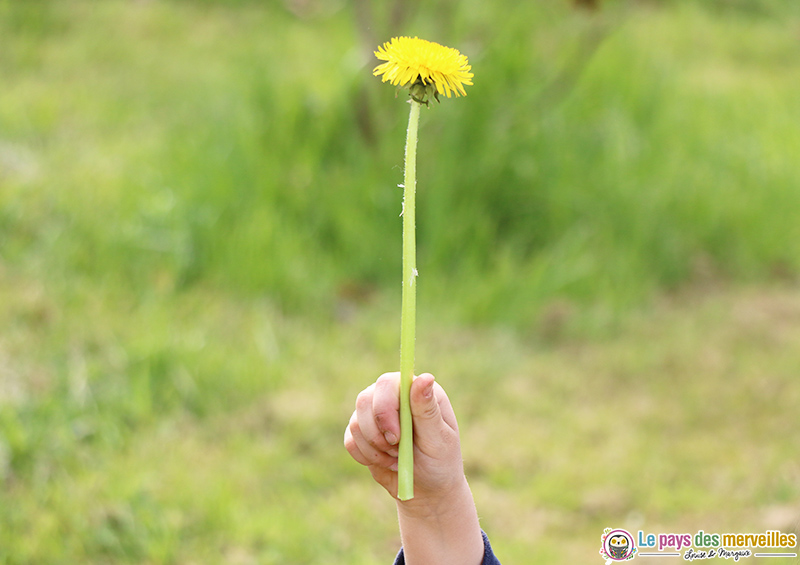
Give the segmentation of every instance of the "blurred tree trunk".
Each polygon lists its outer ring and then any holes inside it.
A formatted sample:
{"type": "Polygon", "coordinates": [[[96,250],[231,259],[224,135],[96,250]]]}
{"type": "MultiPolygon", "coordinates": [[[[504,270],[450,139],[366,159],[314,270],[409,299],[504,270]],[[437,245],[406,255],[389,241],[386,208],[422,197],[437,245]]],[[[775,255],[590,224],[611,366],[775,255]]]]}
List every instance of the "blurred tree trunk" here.
{"type": "Polygon", "coordinates": [[[600,6],[600,0],[573,0],[574,6],[579,9],[584,9],[592,11],[597,10],[600,6]]]}

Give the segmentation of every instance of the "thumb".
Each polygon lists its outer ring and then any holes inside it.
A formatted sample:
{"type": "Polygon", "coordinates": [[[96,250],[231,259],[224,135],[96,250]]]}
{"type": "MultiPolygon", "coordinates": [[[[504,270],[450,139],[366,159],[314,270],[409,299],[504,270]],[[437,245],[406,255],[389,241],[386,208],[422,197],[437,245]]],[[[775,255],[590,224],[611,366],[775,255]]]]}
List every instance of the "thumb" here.
{"type": "Polygon", "coordinates": [[[419,376],[412,382],[410,393],[410,405],[413,421],[415,439],[421,442],[433,441],[434,442],[441,441],[442,426],[445,425],[440,407],[434,391],[434,376],[427,373],[419,376]]]}

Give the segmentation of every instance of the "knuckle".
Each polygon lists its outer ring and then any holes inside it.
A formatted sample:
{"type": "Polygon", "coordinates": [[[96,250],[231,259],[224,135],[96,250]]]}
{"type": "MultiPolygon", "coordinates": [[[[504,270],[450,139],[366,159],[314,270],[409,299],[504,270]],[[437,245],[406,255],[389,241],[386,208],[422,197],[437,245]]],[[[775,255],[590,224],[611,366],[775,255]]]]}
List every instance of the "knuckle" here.
{"type": "Polygon", "coordinates": [[[355,441],[352,437],[348,437],[346,436],[344,440],[344,446],[346,450],[354,459],[359,460],[359,456],[360,451],[355,441]]]}
{"type": "Polygon", "coordinates": [[[387,411],[380,411],[375,413],[375,420],[378,427],[381,431],[388,431],[390,420],[390,413],[387,411]]]}
{"type": "Polygon", "coordinates": [[[397,379],[397,373],[384,373],[377,379],[376,384],[385,385],[389,384],[393,384],[397,379]]]}
{"type": "Polygon", "coordinates": [[[372,401],[372,392],[368,389],[366,389],[357,395],[356,402],[356,406],[357,410],[363,410],[367,408],[371,405],[372,401]]]}
{"type": "Polygon", "coordinates": [[[421,416],[426,419],[437,419],[439,411],[438,406],[439,405],[433,404],[424,407],[421,413],[421,416]]]}

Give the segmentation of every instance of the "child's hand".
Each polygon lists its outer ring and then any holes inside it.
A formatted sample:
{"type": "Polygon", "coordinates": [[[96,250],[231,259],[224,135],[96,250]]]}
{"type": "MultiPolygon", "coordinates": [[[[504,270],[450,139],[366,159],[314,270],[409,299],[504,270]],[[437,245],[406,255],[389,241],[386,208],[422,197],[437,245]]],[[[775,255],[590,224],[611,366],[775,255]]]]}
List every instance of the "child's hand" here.
{"type": "MultiPolygon", "coordinates": [[[[423,374],[413,380],[410,392],[414,439],[414,498],[406,501],[397,500],[398,520],[405,553],[404,562],[408,564],[468,565],[481,563],[484,555],[484,544],[474,503],[463,470],[458,429],[454,412],[446,393],[430,374],[423,374]]],[[[345,431],[344,445],[353,458],[370,469],[373,478],[393,496],[397,498],[397,446],[400,435],[399,412],[399,373],[387,373],[358,395],[355,410],[345,431]]]]}
{"type": "MultiPolygon", "coordinates": [[[[445,499],[465,484],[457,423],[451,404],[443,388],[435,382],[433,375],[424,374],[414,378],[410,392],[414,439],[414,500],[428,503],[435,499],[445,499]]],[[[374,479],[393,496],[397,497],[397,447],[400,435],[399,412],[399,373],[386,373],[359,394],[356,401],[356,408],[345,431],[344,442],[346,449],[356,461],[368,467],[374,479]]]]}

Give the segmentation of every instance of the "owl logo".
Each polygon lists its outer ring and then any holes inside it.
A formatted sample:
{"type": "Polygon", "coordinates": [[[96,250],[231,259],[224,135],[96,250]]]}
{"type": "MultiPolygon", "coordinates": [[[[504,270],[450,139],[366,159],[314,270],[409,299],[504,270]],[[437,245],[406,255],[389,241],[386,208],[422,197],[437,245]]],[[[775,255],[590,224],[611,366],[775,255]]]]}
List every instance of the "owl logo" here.
{"type": "Polygon", "coordinates": [[[632,559],[637,550],[632,536],[627,530],[606,528],[602,537],[602,547],[600,551],[601,556],[606,559],[607,564],[613,561],[623,561],[632,559]]]}
{"type": "Polygon", "coordinates": [[[616,534],[609,537],[608,546],[609,553],[613,559],[624,559],[630,546],[628,538],[623,534],[616,534]]]}

